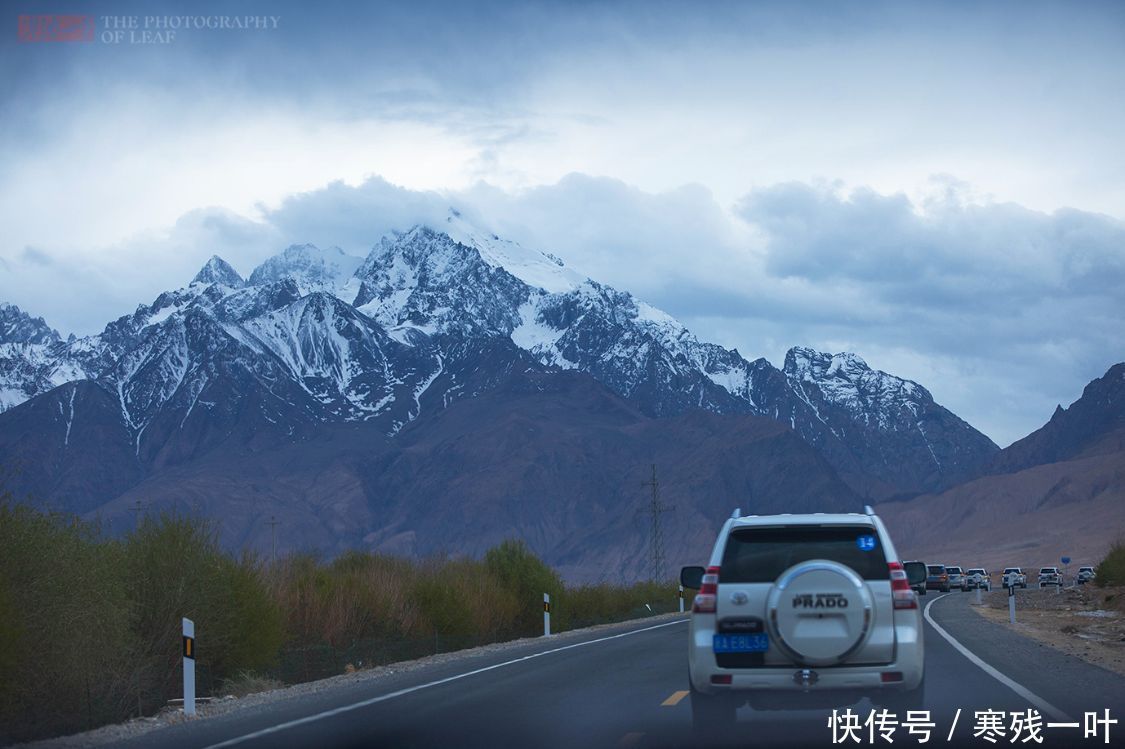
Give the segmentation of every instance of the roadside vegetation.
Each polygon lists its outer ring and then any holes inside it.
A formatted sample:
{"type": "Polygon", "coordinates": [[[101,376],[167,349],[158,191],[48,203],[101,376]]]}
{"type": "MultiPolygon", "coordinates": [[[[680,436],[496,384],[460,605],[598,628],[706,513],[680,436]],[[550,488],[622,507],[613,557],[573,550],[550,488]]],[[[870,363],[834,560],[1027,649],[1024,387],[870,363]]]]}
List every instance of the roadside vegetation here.
{"type": "Polygon", "coordinates": [[[1114,586],[1125,586],[1125,540],[1118,540],[1111,548],[1105,557],[1095,569],[1095,582],[1099,587],[1114,586]]]}
{"type": "Polygon", "coordinates": [[[411,560],[352,551],[329,561],[310,554],[294,554],[272,564],[253,554],[232,555],[221,548],[213,527],[198,518],[170,515],[145,519],[123,538],[111,538],[97,526],[71,517],[47,516],[0,498],[0,744],[71,733],[157,711],[181,695],[181,617],[195,620],[199,696],[240,695],[411,658],[542,633],[542,593],[551,593],[553,632],[674,610],[674,584],[568,586],[519,541],[508,541],[488,551],[482,560],[451,558],[411,560]]]}

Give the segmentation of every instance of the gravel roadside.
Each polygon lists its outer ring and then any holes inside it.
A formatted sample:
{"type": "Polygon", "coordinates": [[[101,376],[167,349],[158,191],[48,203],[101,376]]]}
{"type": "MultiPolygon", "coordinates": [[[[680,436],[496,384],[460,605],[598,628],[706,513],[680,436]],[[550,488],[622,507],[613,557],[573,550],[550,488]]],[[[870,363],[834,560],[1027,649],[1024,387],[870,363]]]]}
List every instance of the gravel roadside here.
{"type": "Polygon", "coordinates": [[[1052,588],[1018,590],[1016,594],[1016,625],[1009,624],[1007,591],[995,591],[984,596],[984,605],[971,607],[986,619],[1053,648],[1097,666],[1125,675],[1125,588],[1100,588],[1090,585],[1056,590],[1052,588]]]}
{"type": "MultiPolygon", "coordinates": [[[[950,593],[933,602],[932,617],[965,647],[1009,678],[1026,687],[1075,719],[1082,720],[1084,712],[1109,708],[1116,714],[1125,712],[1125,676],[1061,651],[1002,622],[996,622],[974,605],[975,593],[950,593]]],[[[1006,591],[992,593],[992,600],[985,594],[986,602],[1001,598],[1006,608],[1006,591]]],[[[1019,591],[1028,601],[1023,613],[1032,611],[1032,593],[1019,591]]],[[[1054,596],[1053,592],[1044,591],[1044,596],[1054,596]]],[[[980,678],[990,678],[981,671],[980,678]]]]}

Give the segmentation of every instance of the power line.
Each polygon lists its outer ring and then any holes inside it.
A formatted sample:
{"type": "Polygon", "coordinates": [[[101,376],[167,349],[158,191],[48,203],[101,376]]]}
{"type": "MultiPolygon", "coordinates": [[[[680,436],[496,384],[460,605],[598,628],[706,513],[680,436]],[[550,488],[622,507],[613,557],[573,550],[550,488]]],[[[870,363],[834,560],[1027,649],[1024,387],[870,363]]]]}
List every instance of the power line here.
{"type": "Polygon", "coordinates": [[[664,546],[661,514],[674,510],[674,506],[663,505],[660,501],[659,494],[659,482],[657,476],[655,463],[651,465],[651,479],[646,482],[642,482],[642,486],[651,488],[651,498],[647,511],[650,515],[651,523],[650,555],[651,559],[651,579],[655,582],[663,581],[664,553],[664,546]]]}

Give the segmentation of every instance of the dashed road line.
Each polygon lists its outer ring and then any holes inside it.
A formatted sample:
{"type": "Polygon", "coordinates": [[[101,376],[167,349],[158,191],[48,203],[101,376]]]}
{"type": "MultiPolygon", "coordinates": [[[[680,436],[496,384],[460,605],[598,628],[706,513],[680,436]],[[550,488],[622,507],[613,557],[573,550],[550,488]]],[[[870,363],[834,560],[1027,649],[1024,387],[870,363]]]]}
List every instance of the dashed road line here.
{"type": "Polygon", "coordinates": [[[661,703],[662,706],[677,706],[690,692],[686,690],[681,690],[675,692],[661,703]]]}

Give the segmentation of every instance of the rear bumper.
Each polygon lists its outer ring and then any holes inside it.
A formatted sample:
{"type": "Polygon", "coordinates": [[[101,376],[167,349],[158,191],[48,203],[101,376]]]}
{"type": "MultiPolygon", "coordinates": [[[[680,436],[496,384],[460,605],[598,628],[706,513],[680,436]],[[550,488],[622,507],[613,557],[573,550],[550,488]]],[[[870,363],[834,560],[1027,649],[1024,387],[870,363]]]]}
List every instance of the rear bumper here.
{"type": "Polygon", "coordinates": [[[834,693],[845,695],[916,689],[922,683],[924,668],[923,645],[919,628],[903,627],[898,629],[894,659],[891,663],[848,666],[836,666],[812,668],[816,676],[816,683],[806,686],[795,681],[795,675],[803,669],[798,665],[749,667],[745,668],[722,668],[717,665],[712,648],[713,629],[702,628],[689,634],[689,674],[694,689],[705,694],[735,693],[744,695],[758,693],[798,693],[821,694],[830,699],[834,693]],[[896,672],[902,675],[901,681],[883,682],[883,674],[896,672]],[[712,684],[712,676],[730,676],[731,684],[712,684]]]}

